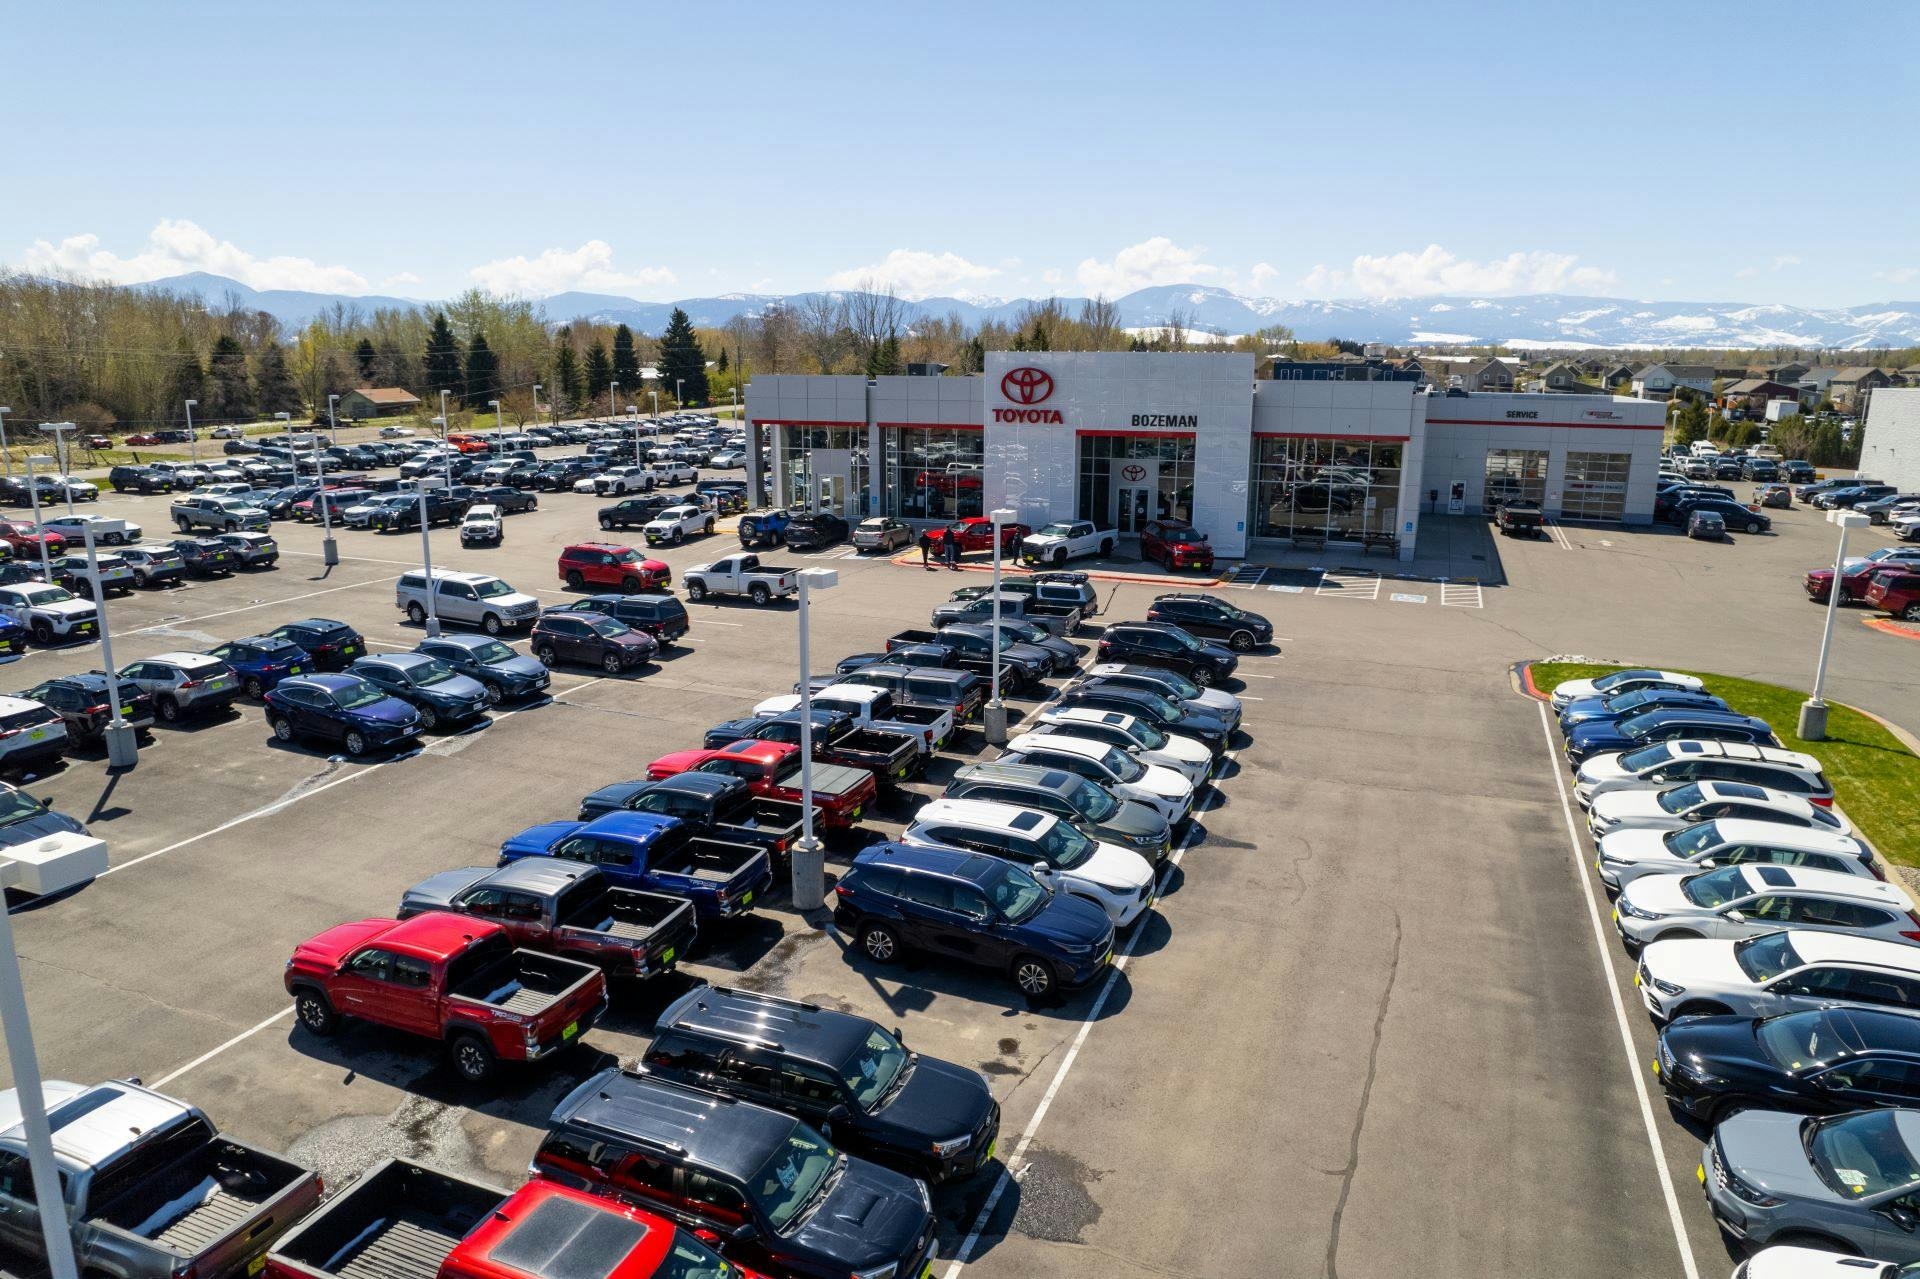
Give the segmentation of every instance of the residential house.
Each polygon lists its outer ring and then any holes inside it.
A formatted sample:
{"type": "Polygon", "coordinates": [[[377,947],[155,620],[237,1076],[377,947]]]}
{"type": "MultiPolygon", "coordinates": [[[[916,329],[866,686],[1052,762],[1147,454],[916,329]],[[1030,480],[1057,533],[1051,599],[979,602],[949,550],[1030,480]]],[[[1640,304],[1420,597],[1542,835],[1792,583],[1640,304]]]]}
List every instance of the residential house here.
{"type": "Polygon", "coordinates": [[[1916,364],[1905,369],[1897,371],[1894,376],[1904,387],[1920,387],[1920,364],[1916,364]]]}
{"type": "Polygon", "coordinates": [[[1722,391],[1723,402],[1728,409],[1744,409],[1748,415],[1756,417],[1763,415],[1769,401],[1786,399],[1798,401],[1800,393],[1796,385],[1765,378],[1745,378],[1730,383],[1722,391]]]}
{"type": "Polygon", "coordinates": [[[1833,380],[1842,370],[1836,367],[1818,366],[1809,369],[1795,382],[1801,392],[1801,402],[1815,407],[1830,397],[1830,386],[1833,380]]]}
{"type": "Polygon", "coordinates": [[[1617,363],[1603,367],[1597,380],[1604,387],[1613,388],[1623,383],[1630,384],[1634,378],[1635,368],[1632,364],[1617,363]]]}
{"type": "Polygon", "coordinates": [[[1797,386],[1799,380],[1810,371],[1811,367],[1799,362],[1791,362],[1765,368],[1759,371],[1759,375],[1771,380],[1791,386],[1797,386]]]}
{"type": "Polygon", "coordinates": [[[1573,364],[1563,360],[1548,365],[1538,376],[1528,383],[1527,389],[1532,392],[1592,394],[1604,393],[1600,386],[1583,380],[1581,376],[1582,370],[1573,364]]]}
{"type": "Polygon", "coordinates": [[[383,387],[379,388],[358,388],[351,390],[340,398],[338,408],[340,416],[353,420],[410,413],[418,409],[421,403],[418,397],[401,388],[383,387]]]}
{"type": "Polygon", "coordinates": [[[1830,384],[1829,393],[1836,406],[1844,411],[1856,412],[1863,411],[1873,391],[1891,385],[1892,379],[1885,370],[1871,366],[1855,366],[1842,369],[1830,384]]]}
{"type": "Polygon", "coordinates": [[[1716,372],[1713,366],[1669,363],[1655,363],[1644,366],[1633,374],[1631,385],[1633,397],[1644,399],[1669,399],[1676,389],[1683,387],[1694,391],[1703,397],[1710,397],[1716,372]]]}
{"type": "Polygon", "coordinates": [[[1420,364],[1427,381],[1436,388],[1449,389],[1455,385],[1454,379],[1459,378],[1458,388],[1471,392],[1512,391],[1515,384],[1513,366],[1496,357],[1435,356],[1422,358],[1420,364]]]}

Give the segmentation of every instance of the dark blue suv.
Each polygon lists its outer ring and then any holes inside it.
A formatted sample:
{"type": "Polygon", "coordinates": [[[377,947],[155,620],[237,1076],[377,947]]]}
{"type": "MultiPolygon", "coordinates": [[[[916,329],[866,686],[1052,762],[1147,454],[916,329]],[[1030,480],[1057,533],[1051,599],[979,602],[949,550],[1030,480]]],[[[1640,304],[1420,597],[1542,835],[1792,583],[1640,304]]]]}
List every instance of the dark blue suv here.
{"type": "Polygon", "coordinates": [[[1679,739],[1730,741],[1763,745],[1779,744],[1766,721],[1726,711],[1669,708],[1649,711],[1624,720],[1591,722],[1574,726],[1567,736],[1563,747],[1569,764],[1576,767],[1586,759],[1602,753],[1627,751],[1660,742],[1679,739]]]}
{"type": "Polygon", "coordinates": [[[351,674],[322,674],[287,678],[266,693],[266,718],[278,741],[289,744],[302,735],[340,743],[351,756],[418,737],[422,729],[420,716],[412,707],[365,680],[351,674]]]}
{"type": "Polygon", "coordinates": [[[1619,694],[1575,699],[1560,714],[1560,728],[1564,736],[1581,724],[1624,720],[1655,709],[1687,709],[1729,711],[1731,707],[1722,699],[1709,693],[1678,689],[1654,689],[1648,688],[1619,694]]]}
{"type": "Polygon", "coordinates": [[[870,960],[889,964],[911,949],[1004,972],[1029,1000],[1041,1003],[1062,989],[1082,986],[1099,976],[1111,960],[1114,930],[1104,910],[1086,901],[1051,891],[1024,869],[1003,859],[942,847],[914,847],[886,841],[865,849],[835,887],[834,922],[870,960]]]}
{"type": "Polygon", "coordinates": [[[259,699],[284,679],[317,671],[317,665],[306,651],[290,640],[270,635],[255,635],[234,640],[209,650],[210,654],[228,663],[241,678],[243,687],[248,696],[259,699]]]}

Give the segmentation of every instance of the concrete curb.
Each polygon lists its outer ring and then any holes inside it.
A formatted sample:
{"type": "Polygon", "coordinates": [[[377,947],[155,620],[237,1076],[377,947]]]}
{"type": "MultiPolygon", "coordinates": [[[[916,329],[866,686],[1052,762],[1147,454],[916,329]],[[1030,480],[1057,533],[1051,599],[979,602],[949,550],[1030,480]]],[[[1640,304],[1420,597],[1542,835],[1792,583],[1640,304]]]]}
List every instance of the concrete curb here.
{"type": "MultiPolygon", "coordinates": [[[[1067,569],[1086,573],[1090,580],[1151,584],[1168,584],[1177,588],[1206,588],[1223,586],[1226,579],[1220,576],[1209,578],[1194,578],[1163,575],[1129,574],[1100,569],[1067,569]]],[[[929,558],[928,567],[947,570],[951,567],[964,572],[992,572],[991,564],[960,562],[950,567],[942,560],[929,558]]],[[[895,555],[888,562],[899,567],[921,567],[917,549],[895,555]]],[[[1002,576],[1029,576],[1036,572],[1060,571],[1051,569],[1031,570],[1003,560],[1002,576]]]]}
{"type": "Polygon", "coordinates": [[[1866,617],[1860,619],[1864,626],[1900,639],[1920,641],[1920,631],[1907,630],[1894,619],[1878,617],[1866,617]]]}

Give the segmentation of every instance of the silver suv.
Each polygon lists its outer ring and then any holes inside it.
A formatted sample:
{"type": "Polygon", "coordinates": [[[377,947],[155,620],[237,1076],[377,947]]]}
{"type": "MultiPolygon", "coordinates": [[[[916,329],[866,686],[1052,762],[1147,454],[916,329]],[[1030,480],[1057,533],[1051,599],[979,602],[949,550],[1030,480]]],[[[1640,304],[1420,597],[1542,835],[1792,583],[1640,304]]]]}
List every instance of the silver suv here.
{"type": "MultiPolygon", "coordinates": [[[[435,569],[433,575],[432,609],[439,620],[477,626],[490,635],[531,626],[539,616],[541,605],[535,597],[515,591],[509,584],[491,575],[435,569]]],[[[429,607],[428,580],[424,571],[404,574],[396,583],[396,604],[416,625],[425,623],[429,607]]]]}
{"type": "Polygon", "coordinates": [[[224,710],[240,697],[242,691],[240,678],[226,662],[206,654],[183,652],[168,652],[132,663],[121,671],[121,677],[152,696],[156,712],[162,721],[172,723],[189,714],[205,714],[224,710]]]}

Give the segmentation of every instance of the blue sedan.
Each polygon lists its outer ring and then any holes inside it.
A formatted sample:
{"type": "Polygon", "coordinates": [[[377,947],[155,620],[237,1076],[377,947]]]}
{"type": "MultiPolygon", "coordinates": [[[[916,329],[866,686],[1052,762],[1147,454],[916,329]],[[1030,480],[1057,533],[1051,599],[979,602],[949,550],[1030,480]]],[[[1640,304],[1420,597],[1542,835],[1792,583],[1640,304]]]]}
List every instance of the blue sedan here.
{"type": "Polygon", "coordinates": [[[243,687],[248,696],[259,699],[286,678],[314,672],[317,665],[306,651],[291,641],[277,636],[257,635],[234,640],[209,650],[210,654],[226,662],[241,678],[243,687]]]}
{"type": "Polygon", "coordinates": [[[1765,745],[1779,745],[1770,727],[1764,720],[1724,711],[1667,708],[1647,711],[1624,720],[1591,722],[1574,726],[1565,738],[1564,751],[1569,764],[1575,767],[1593,755],[1633,750],[1646,745],[1678,739],[1718,740],[1765,745]]]}
{"type": "Polygon", "coordinates": [[[1621,694],[1577,699],[1560,712],[1560,728],[1564,735],[1580,724],[1621,720],[1654,709],[1701,709],[1725,711],[1731,709],[1723,699],[1703,692],[1673,689],[1643,689],[1621,694]]]}
{"type": "Polygon", "coordinates": [[[287,744],[302,736],[340,744],[348,754],[356,756],[417,737],[423,729],[420,715],[406,702],[389,695],[370,682],[353,674],[323,674],[285,679],[265,697],[268,722],[278,740],[287,744]]]}
{"type": "Polygon", "coordinates": [[[489,703],[486,688],[477,681],[459,673],[439,659],[415,652],[360,657],[349,668],[349,673],[364,678],[392,696],[411,704],[419,713],[424,730],[466,724],[482,716],[489,703]]]}

